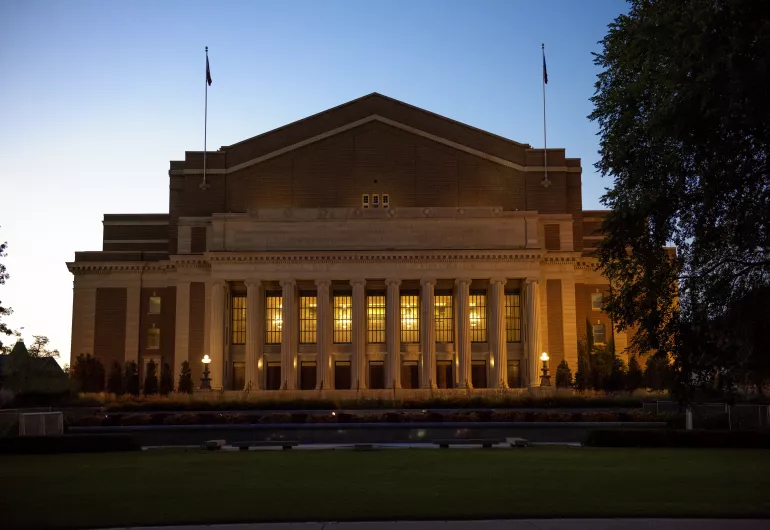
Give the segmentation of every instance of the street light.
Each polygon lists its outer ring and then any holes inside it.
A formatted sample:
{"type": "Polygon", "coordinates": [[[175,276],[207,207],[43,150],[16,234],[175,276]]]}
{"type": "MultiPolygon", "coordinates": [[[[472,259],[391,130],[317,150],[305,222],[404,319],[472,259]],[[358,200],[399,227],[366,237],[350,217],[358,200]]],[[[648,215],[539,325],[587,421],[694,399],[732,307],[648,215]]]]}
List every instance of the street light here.
{"type": "Polygon", "coordinates": [[[211,390],[211,384],[209,365],[211,363],[211,359],[206,353],[202,360],[204,367],[203,377],[201,379],[201,383],[200,390],[211,390]]]}
{"type": "Polygon", "coordinates": [[[548,374],[548,365],[549,357],[547,353],[543,352],[539,359],[543,362],[542,373],[540,385],[542,387],[550,386],[550,377],[548,374]]]}

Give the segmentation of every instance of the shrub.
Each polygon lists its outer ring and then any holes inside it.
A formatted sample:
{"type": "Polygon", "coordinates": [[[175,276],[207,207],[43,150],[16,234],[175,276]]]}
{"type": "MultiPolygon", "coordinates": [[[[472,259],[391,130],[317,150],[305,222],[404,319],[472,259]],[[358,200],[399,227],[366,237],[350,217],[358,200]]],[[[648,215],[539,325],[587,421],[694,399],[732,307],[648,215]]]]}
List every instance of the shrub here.
{"type": "Polygon", "coordinates": [[[191,372],[190,367],[188,361],[184,361],[181,366],[181,370],[179,378],[178,387],[178,392],[182,393],[193,394],[193,384],[191,372]]]}
{"type": "Polygon", "coordinates": [[[164,425],[194,425],[201,424],[199,415],[195,413],[185,412],[186,413],[174,414],[169,416],[164,419],[164,425]]]}
{"type": "Polygon", "coordinates": [[[124,394],[124,387],[123,370],[119,362],[115,361],[112,366],[107,383],[107,391],[118,396],[124,394]]]}
{"type": "Polygon", "coordinates": [[[161,367],[161,372],[159,384],[159,393],[164,396],[166,396],[173,391],[173,375],[170,367],[168,363],[163,363],[161,367]]]}
{"type": "Polygon", "coordinates": [[[722,431],[655,429],[612,429],[610,430],[593,430],[589,432],[585,440],[584,445],[596,447],[666,447],[701,448],[770,448],[770,431],[722,431]]]}
{"type": "Polygon", "coordinates": [[[572,386],[572,373],[566,361],[567,360],[562,359],[557,368],[555,376],[555,383],[557,388],[567,388],[572,386]]]}
{"type": "Polygon", "coordinates": [[[71,372],[71,377],[75,384],[76,389],[82,392],[100,392],[104,391],[105,385],[105,371],[103,366],[99,359],[88,354],[86,355],[81,354],[77,358],[72,367],[71,372]]]}
{"type": "Polygon", "coordinates": [[[150,425],[152,421],[152,416],[149,414],[128,414],[120,417],[120,426],[131,426],[150,425]]]}
{"type": "Polygon", "coordinates": [[[674,371],[667,358],[655,355],[651,355],[647,360],[644,375],[645,387],[655,390],[668,390],[672,388],[674,381],[674,371]]]}
{"type": "Polygon", "coordinates": [[[156,363],[151,359],[146,366],[146,372],[144,384],[143,389],[143,393],[145,396],[159,393],[158,392],[158,386],[157,367],[156,363]]]}
{"type": "Polygon", "coordinates": [[[605,390],[612,392],[617,392],[625,389],[626,377],[627,370],[626,369],[625,363],[620,357],[614,357],[611,362],[611,368],[610,375],[606,382],[605,390]]]}
{"type": "Polygon", "coordinates": [[[124,381],[124,388],[125,392],[133,396],[138,396],[140,387],[137,362],[130,361],[125,364],[124,381]]]}
{"type": "Polygon", "coordinates": [[[640,365],[636,356],[633,354],[629,360],[628,371],[626,377],[626,389],[630,392],[634,392],[636,389],[641,388],[644,383],[644,375],[640,365]]]}

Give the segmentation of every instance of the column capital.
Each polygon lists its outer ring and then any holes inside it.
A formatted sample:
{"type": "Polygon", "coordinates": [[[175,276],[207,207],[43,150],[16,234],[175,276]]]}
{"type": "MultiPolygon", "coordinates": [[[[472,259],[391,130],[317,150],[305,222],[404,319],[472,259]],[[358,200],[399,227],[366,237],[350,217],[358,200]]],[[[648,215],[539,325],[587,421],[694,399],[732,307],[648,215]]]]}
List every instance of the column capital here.
{"type": "Polygon", "coordinates": [[[284,279],[279,281],[280,286],[283,288],[291,288],[295,286],[296,284],[296,280],[292,279],[284,279]]]}
{"type": "Polygon", "coordinates": [[[459,278],[455,279],[455,284],[459,286],[463,284],[467,284],[470,285],[471,281],[471,279],[465,278],[459,278]]]}
{"type": "Polygon", "coordinates": [[[212,280],[211,285],[213,289],[223,289],[227,287],[227,281],[220,279],[216,279],[212,280]]]}
{"type": "Polygon", "coordinates": [[[490,279],[490,284],[500,284],[505,285],[507,282],[507,278],[499,277],[494,277],[490,279]]]}
{"type": "Polygon", "coordinates": [[[261,280],[257,279],[246,279],[244,283],[246,284],[247,289],[252,288],[259,288],[261,284],[261,280]]]}
{"type": "Polygon", "coordinates": [[[348,282],[354,287],[359,286],[364,286],[365,288],[366,283],[366,279],[352,279],[348,282]]]}
{"type": "Polygon", "coordinates": [[[526,284],[536,284],[540,282],[539,278],[535,278],[529,277],[524,280],[526,284]]]}
{"type": "Polygon", "coordinates": [[[402,279],[385,279],[385,284],[389,287],[393,286],[398,287],[402,283],[402,279]]]}
{"type": "Polygon", "coordinates": [[[431,286],[435,287],[436,283],[437,283],[436,279],[430,278],[424,278],[420,280],[420,285],[424,287],[427,286],[431,286]]]}
{"type": "Polygon", "coordinates": [[[319,279],[315,280],[315,286],[319,289],[325,289],[330,287],[331,285],[331,280],[327,279],[319,279]]]}

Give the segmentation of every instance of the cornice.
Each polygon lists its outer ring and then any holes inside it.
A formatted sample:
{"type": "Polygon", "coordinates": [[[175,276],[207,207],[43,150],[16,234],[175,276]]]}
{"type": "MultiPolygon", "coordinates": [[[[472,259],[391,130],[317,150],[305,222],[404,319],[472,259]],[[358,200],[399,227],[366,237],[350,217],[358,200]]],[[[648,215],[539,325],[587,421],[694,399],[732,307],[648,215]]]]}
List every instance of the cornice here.
{"type": "Polygon", "coordinates": [[[535,262],[541,258],[542,252],[538,250],[516,252],[496,252],[442,253],[438,254],[410,253],[375,253],[363,254],[334,253],[312,254],[277,254],[247,253],[210,253],[206,255],[211,264],[268,264],[335,263],[368,264],[395,263],[455,263],[471,261],[498,262],[535,262]]]}
{"type": "Polygon", "coordinates": [[[73,275],[94,274],[113,274],[117,273],[128,274],[153,273],[160,273],[173,272],[177,270],[176,266],[168,261],[152,262],[67,262],[68,269],[73,275]]]}

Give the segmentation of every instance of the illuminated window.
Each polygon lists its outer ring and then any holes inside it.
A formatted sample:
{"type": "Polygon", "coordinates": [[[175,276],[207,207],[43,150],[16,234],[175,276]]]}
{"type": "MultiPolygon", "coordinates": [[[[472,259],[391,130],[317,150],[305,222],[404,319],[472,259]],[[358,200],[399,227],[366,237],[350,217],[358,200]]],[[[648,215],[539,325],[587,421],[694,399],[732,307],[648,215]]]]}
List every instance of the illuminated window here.
{"type": "Polygon", "coordinates": [[[352,343],[352,296],[348,294],[335,294],[334,297],[333,343],[352,343]]]}
{"type": "Polygon", "coordinates": [[[160,314],[161,310],[161,296],[156,296],[153,292],[153,296],[149,297],[148,310],[148,314],[160,314]]]}
{"type": "Polygon", "coordinates": [[[376,209],[377,207],[378,209],[380,204],[379,199],[379,195],[377,194],[373,194],[372,197],[372,207],[376,209]]]}
{"type": "Polygon", "coordinates": [[[232,338],[231,343],[236,345],[245,344],[246,340],[246,322],[247,300],[247,296],[233,296],[232,299],[231,325],[232,333],[232,338]]]}
{"type": "Polygon", "coordinates": [[[386,343],[386,299],[384,294],[372,294],[367,296],[367,341],[370,343],[386,343]]]}
{"type": "Polygon", "coordinates": [[[594,292],[596,293],[591,293],[591,304],[592,310],[601,310],[603,307],[603,293],[599,292],[594,292]]]}
{"type": "Polygon", "coordinates": [[[153,327],[147,330],[147,350],[155,350],[160,349],[160,329],[153,327]]]}
{"type": "Polygon", "coordinates": [[[444,295],[435,295],[435,316],[436,342],[447,343],[454,341],[453,314],[453,301],[451,293],[444,295]]]}
{"type": "Polygon", "coordinates": [[[383,194],[382,197],[382,208],[384,209],[388,209],[389,207],[389,195],[387,194],[383,194]]]}
{"type": "Polygon", "coordinates": [[[419,295],[407,294],[402,294],[400,298],[401,324],[401,343],[419,343],[420,336],[420,299],[419,295]]]}
{"type": "Polygon", "coordinates": [[[519,293],[505,293],[505,310],[506,342],[521,342],[521,299],[519,293]]]}
{"type": "Polygon", "coordinates": [[[469,299],[470,334],[471,342],[487,342],[487,295],[483,292],[475,292],[470,294],[469,299]]]}
{"type": "Polygon", "coordinates": [[[299,342],[302,344],[311,344],[316,342],[317,318],[317,298],[315,294],[310,295],[300,295],[299,333],[299,342]]]}
{"type": "Polygon", "coordinates": [[[369,194],[362,194],[362,208],[364,209],[368,209],[370,205],[369,198],[370,200],[370,198],[369,194]]]}
{"type": "Polygon", "coordinates": [[[265,298],[265,344],[280,344],[282,340],[282,296],[279,290],[276,292],[267,292],[265,298]]]}
{"type": "Polygon", "coordinates": [[[606,342],[605,332],[605,328],[604,324],[596,324],[592,326],[593,336],[595,344],[605,344],[606,342]]]}

